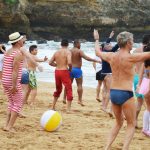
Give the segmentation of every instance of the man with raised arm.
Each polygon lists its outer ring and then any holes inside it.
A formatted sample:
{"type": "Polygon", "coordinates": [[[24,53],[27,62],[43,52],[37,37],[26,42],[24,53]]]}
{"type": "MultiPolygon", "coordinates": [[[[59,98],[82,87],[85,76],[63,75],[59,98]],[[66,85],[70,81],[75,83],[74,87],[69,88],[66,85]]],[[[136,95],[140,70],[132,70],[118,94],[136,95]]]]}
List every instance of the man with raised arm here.
{"type": "Polygon", "coordinates": [[[97,56],[106,61],[110,64],[112,71],[112,80],[111,85],[110,96],[112,104],[112,108],[116,119],[116,122],[110,133],[105,149],[105,150],[109,150],[119,131],[123,124],[123,114],[125,115],[127,123],[127,128],[125,136],[125,140],[123,146],[123,150],[128,150],[129,148],[130,143],[133,137],[135,130],[136,110],[135,103],[133,95],[132,88],[134,72],[134,67],[135,63],[143,61],[150,58],[150,52],[146,52],[133,54],[130,54],[130,50],[131,52],[134,41],[133,43],[133,34],[128,32],[121,32],[117,37],[117,42],[120,48],[119,51],[115,52],[105,53],[107,52],[102,52],[100,51],[99,42],[99,35],[97,30],[94,30],[95,48],[95,52],[97,56]]]}

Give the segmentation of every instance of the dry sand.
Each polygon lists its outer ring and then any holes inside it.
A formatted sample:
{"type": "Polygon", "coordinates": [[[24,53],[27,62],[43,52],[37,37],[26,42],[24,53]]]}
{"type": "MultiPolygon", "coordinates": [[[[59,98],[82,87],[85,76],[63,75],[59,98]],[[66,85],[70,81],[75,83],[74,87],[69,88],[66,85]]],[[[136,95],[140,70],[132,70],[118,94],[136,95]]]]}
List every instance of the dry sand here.
{"type": "MultiPolygon", "coordinates": [[[[5,132],[0,128],[0,150],[51,150],[49,149],[56,150],[62,150],[60,149],[69,150],[100,150],[104,149],[105,143],[110,130],[115,120],[110,118],[107,114],[100,110],[100,103],[95,100],[95,89],[89,88],[84,88],[84,94],[83,96],[86,106],[82,107],[77,104],[77,98],[76,87],[73,87],[74,93],[74,98],[72,106],[73,114],[65,114],[65,106],[62,102],[62,98],[61,96],[57,104],[57,109],[62,115],[63,120],[63,124],[57,132],[49,132],[41,131],[40,122],[40,118],[44,111],[47,111],[49,103],[52,103],[53,97],[52,95],[55,88],[54,84],[46,83],[39,83],[37,101],[34,109],[26,105],[23,110],[24,114],[26,114],[28,118],[19,118],[15,125],[15,129],[18,131],[14,134],[5,132]]],[[[130,146],[130,150],[150,150],[150,140],[142,134],[139,128],[135,133],[134,138],[130,146]]],[[[5,122],[6,115],[7,101],[6,97],[2,95],[3,99],[0,99],[0,127],[2,128],[5,122]]],[[[124,125],[112,147],[112,150],[121,150],[125,134],[125,130],[126,122],[124,122],[124,125]]],[[[142,127],[142,118],[144,107],[140,113],[139,120],[139,126],[142,127]]]]}

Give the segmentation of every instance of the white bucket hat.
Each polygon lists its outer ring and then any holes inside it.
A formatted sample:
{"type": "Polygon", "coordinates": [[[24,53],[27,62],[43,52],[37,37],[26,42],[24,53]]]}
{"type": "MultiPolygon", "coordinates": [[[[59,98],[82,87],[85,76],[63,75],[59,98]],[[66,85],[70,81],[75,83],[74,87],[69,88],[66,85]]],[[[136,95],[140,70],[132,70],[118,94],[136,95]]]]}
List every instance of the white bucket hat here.
{"type": "Polygon", "coordinates": [[[11,44],[16,42],[22,39],[24,37],[22,36],[21,36],[19,32],[14,32],[16,33],[13,33],[9,35],[9,39],[8,43],[11,44]]]}

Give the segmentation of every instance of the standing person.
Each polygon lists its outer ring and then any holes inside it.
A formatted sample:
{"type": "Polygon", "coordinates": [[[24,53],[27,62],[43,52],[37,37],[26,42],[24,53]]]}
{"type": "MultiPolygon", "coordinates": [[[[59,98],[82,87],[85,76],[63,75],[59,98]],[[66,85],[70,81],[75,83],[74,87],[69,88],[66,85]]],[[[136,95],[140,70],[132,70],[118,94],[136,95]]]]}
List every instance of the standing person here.
{"type": "MultiPolygon", "coordinates": [[[[34,62],[29,59],[27,59],[27,62],[29,74],[29,91],[27,91],[27,99],[29,95],[31,92],[31,99],[29,103],[29,105],[33,105],[35,103],[35,99],[37,94],[37,87],[36,72],[36,66],[37,68],[36,64],[32,63],[34,62]]],[[[40,59],[36,56],[38,52],[37,45],[32,45],[29,47],[29,51],[33,60],[36,62],[43,62],[47,61],[48,58],[45,56],[44,59],[40,59]]]]}
{"type": "MultiPolygon", "coordinates": [[[[103,98],[104,95],[103,96],[104,93],[100,90],[102,90],[101,87],[102,89],[102,84],[106,75],[105,75],[101,73],[102,67],[102,65],[101,63],[102,62],[98,63],[93,62],[93,66],[96,72],[96,79],[98,82],[96,90],[96,100],[99,102],[103,101],[103,99],[102,97],[102,101],[100,98],[100,94],[101,92],[103,98]]],[[[101,61],[102,60],[100,58],[96,56],[95,58],[97,61],[101,61]]],[[[105,89],[104,87],[103,91],[105,89]]]]}
{"type": "Polygon", "coordinates": [[[110,65],[112,70],[112,78],[110,94],[111,99],[112,103],[112,107],[116,120],[115,126],[112,129],[106,145],[105,150],[109,150],[119,131],[123,124],[123,114],[125,115],[127,123],[127,127],[124,144],[123,146],[123,150],[128,150],[129,148],[130,143],[133,137],[135,131],[136,109],[132,90],[132,86],[134,73],[134,67],[135,63],[142,61],[143,61],[150,58],[150,52],[131,54],[129,53],[132,49],[133,43],[133,34],[132,34],[128,32],[121,32],[117,37],[117,42],[120,48],[120,50],[115,53],[111,52],[110,53],[102,52],[99,51],[100,47],[99,46],[99,35],[97,30],[94,30],[95,48],[96,55],[108,62],[109,62],[110,65]]]}
{"type": "Polygon", "coordinates": [[[56,67],[55,72],[55,80],[56,90],[53,95],[54,97],[53,103],[51,108],[55,110],[55,106],[58,99],[62,91],[62,83],[65,86],[67,98],[67,111],[68,113],[71,109],[71,104],[73,99],[72,92],[72,88],[70,76],[70,72],[72,68],[71,56],[71,52],[68,49],[68,44],[69,46],[68,40],[64,39],[61,42],[61,48],[56,52],[54,54],[50,60],[49,63],[49,65],[56,67]]]}
{"type": "MultiPolygon", "coordinates": [[[[81,67],[82,67],[82,58],[83,58],[88,61],[97,62],[101,62],[99,61],[98,61],[95,59],[88,57],[90,56],[85,55],[85,53],[80,49],[81,45],[79,41],[80,40],[75,40],[74,43],[74,47],[70,50],[71,52],[72,65],[72,69],[70,75],[72,81],[72,83],[75,78],[77,85],[78,100],[78,104],[81,104],[79,105],[84,106],[82,99],[83,91],[82,82],[83,84],[83,79],[81,67]]],[[[62,101],[65,101],[65,98],[66,96],[64,96],[64,100],[62,101]]],[[[65,95],[65,91],[64,94],[65,95]]]]}
{"type": "MultiPolygon", "coordinates": [[[[143,120],[143,126],[142,133],[149,137],[150,137],[150,59],[146,60],[145,60],[142,71],[142,74],[140,76],[139,86],[137,87],[141,87],[139,89],[139,94],[140,94],[144,95],[146,104],[146,110],[144,111],[143,120]]],[[[150,43],[148,43],[144,48],[144,52],[150,52],[150,43]]]]}
{"type": "Polygon", "coordinates": [[[16,32],[9,35],[9,43],[13,45],[12,46],[9,50],[7,50],[4,56],[4,60],[2,76],[2,82],[4,89],[5,92],[8,98],[9,102],[8,106],[8,110],[6,124],[4,128],[5,131],[9,131],[12,132],[14,131],[13,127],[15,122],[22,107],[23,103],[23,97],[21,85],[20,83],[22,70],[22,66],[24,57],[20,49],[23,45],[23,36],[20,35],[19,32],[16,32]]]}
{"type": "MultiPolygon", "coordinates": [[[[135,68],[134,83],[134,87],[135,95],[137,99],[137,103],[136,106],[137,106],[136,110],[137,108],[136,113],[136,128],[138,128],[138,116],[139,114],[144,101],[144,95],[137,93],[137,89],[139,82],[140,76],[139,78],[142,67],[143,62],[138,62],[137,64],[136,62],[135,68]]],[[[143,48],[150,42],[150,35],[147,34],[143,36],[142,45],[142,46],[136,49],[135,49],[134,53],[139,53],[143,52],[143,48]]]]}

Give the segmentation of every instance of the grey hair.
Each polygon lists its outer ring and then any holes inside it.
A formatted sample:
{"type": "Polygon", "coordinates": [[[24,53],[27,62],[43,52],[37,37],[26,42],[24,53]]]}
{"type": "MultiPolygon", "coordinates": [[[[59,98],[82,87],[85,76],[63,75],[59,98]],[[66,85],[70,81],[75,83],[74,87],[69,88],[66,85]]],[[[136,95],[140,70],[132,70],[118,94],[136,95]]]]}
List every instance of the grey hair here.
{"type": "Polygon", "coordinates": [[[120,33],[119,33],[117,37],[117,42],[120,48],[125,47],[128,41],[132,39],[133,39],[133,34],[129,32],[125,31],[120,33]]]}

